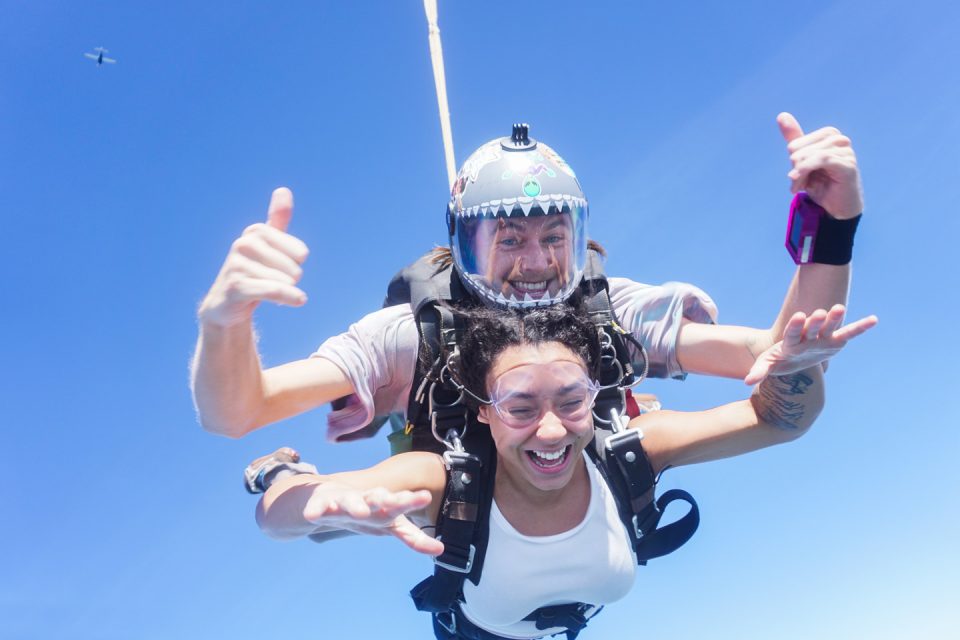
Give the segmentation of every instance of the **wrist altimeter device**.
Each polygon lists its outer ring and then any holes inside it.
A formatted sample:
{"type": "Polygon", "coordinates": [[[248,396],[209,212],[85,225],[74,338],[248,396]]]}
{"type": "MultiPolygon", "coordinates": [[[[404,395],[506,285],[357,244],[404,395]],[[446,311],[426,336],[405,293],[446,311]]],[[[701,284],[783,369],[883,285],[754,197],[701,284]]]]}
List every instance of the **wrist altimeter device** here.
{"type": "Polygon", "coordinates": [[[851,219],[841,220],[834,218],[805,192],[799,192],[792,201],[790,206],[785,244],[786,248],[796,264],[819,263],[823,264],[842,265],[849,263],[852,257],[853,241],[862,213],[851,219]]]}

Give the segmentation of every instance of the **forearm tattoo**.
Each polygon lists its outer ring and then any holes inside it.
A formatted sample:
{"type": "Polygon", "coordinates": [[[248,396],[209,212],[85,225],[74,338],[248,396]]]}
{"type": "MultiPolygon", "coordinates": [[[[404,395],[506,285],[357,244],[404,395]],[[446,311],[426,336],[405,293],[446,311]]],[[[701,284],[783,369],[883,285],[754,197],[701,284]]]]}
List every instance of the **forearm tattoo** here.
{"type": "Polygon", "coordinates": [[[805,395],[813,382],[812,378],[802,373],[796,373],[783,376],[770,376],[761,383],[752,399],[756,413],[760,419],[772,425],[785,430],[796,430],[800,429],[798,422],[802,420],[805,414],[805,406],[801,398],[795,397],[805,395]]]}

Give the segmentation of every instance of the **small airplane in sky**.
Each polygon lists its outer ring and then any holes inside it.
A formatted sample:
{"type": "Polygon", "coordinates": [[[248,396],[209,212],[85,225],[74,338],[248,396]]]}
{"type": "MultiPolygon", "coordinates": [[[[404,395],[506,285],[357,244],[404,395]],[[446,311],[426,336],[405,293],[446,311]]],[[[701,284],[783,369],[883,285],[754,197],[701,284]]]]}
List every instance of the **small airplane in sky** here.
{"type": "Polygon", "coordinates": [[[95,61],[99,67],[104,63],[116,63],[116,60],[103,55],[109,51],[101,46],[94,49],[94,53],[84,53],[84,56],[95,61]]]}

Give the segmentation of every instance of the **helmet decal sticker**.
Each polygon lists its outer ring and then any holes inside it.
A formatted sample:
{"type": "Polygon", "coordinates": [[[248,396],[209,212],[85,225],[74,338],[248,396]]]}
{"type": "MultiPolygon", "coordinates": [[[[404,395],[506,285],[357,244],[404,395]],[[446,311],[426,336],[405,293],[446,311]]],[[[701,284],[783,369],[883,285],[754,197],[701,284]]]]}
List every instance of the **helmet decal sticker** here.
{"type": "Polygon", "coordinates": [[[483,167],[490,163],[501,159],[501,150],[498,141],[494,140],[483,145],[468,158],[461,169],[460,173],[464,178],[470,182],[476,182],[483,167]]]}
{"type": "Polygon", "coordinates": [[[451,194],[458,210],[462,209],[462,197],[470,182],[475,184],[483,167],[490,163],[501,159],[501,150],[498,140],[493,140],[481,146],[466,160],[459,173],[453,187],[451,194]]]}
{"type": "Polygon", "coordinates": [[[576,179],[576,175],[572,169],[555,150],[544,144],[540,144],[538,147],[547,158],[551,162],[571,177],[576,179]]]}
{"type": "Polygon", "coordinates": [[[534,176],[529,176],[524,180],[523,187],[524,196],[535,197],[541,194],[541,186],[538,180],[534,176]]]}

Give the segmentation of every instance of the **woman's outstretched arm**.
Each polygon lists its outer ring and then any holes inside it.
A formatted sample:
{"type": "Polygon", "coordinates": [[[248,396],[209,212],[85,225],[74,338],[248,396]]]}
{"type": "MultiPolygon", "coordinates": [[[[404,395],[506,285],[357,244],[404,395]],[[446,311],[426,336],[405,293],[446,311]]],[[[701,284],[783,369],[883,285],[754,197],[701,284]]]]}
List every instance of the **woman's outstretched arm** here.
{"type": "Polygon", "coordinates": [[[415,452],[394,456],[369,469],[324,475],[304,474],[282,479],[271,486],[258,504],[256,514],[257,523],[267,535],[276,539],[291,539],[322,532],[343,531],[373,535],[392,535],[417,552],[435,555],[443,553],[442,543],[423,532],[421,528],[435,524],[446,483],[446,472],[440,457],[432,453],[415,452]]]}
{"type": "Polygon", "coordinates": [[[841,327],[845,310],[840,304],[827,312],[819,310],[808,316],[799,312],[788,322],[781,342],[775,345],[782,369],[788,373],[766,377],[754,390],[749,399],[698,412],[655,411],[631,420],[631,426],[644,431],[644,448],[656,472],[668,467],[697,463],[738,455],[795,439],[807,431],[816,419],[824,405],[823,362],[842,348],[848,341],[875,326],[877,319],[872,316],[841,327]],[[797,371],[793,367],[805,367],[797,371]]]}

